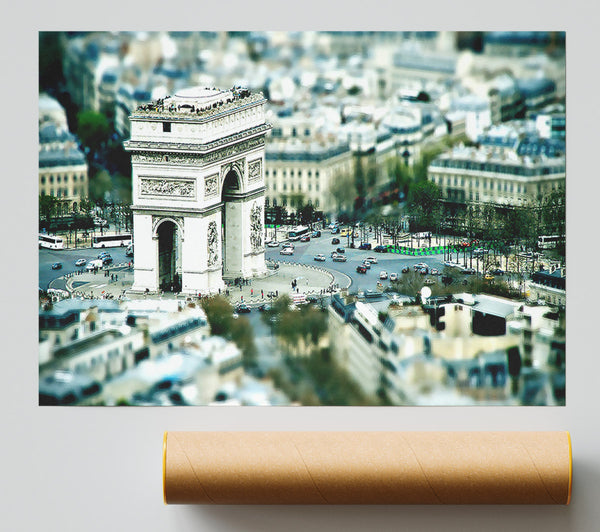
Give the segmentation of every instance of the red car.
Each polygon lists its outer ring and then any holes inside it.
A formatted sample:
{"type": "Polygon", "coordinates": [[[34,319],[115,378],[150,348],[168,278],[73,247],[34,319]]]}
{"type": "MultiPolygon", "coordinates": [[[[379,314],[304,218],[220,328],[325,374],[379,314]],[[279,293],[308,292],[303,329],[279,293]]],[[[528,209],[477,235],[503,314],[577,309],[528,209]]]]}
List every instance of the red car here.
{"type": "Polygon", "coordinates": [[[301,237],[300,242],[309,242],[310,240],[310,236],[306,235],[305,235],[301,237]]]}

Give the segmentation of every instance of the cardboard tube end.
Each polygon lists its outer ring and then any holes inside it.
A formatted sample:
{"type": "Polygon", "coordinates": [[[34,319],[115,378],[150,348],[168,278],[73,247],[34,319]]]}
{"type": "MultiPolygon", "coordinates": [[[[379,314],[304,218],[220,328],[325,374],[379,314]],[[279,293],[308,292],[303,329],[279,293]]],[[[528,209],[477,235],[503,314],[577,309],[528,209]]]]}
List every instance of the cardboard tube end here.
{"type": "Polygon", "coordinates": [[[169,432],[165,431],[163,437],[163,451],[162,468],[163,490],[163,501],[165,505],[167,504],[166,489],[166,463],[167,441],[167,436],[169,432]]]}
{"type": "Polygon", "coordinates": [[[572,457],[572,443],[570,433],[571,432],[567,431],[568,444],[569,448],[569,472],[568,491],[568,495],[566,504],[569,505],[571,501],[572,479],[573,468],[572,457]]]}

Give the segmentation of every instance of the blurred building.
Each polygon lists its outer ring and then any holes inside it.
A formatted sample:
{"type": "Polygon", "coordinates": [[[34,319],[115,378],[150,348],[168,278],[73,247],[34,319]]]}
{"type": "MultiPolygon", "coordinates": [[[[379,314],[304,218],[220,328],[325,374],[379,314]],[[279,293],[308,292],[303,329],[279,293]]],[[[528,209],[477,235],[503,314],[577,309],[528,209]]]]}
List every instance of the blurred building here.
{"type": "Polygon", "coordinates": [[[566,304],[566,272],[565,268],[557,268],[552,271],[540,271],[533,273],[531,280],[528,282],[529,298],[535,301],[542,301],[549,305],[565,308],[566,304]]]}
{"type": "Polygon", "coordinates": [[[281,206],[295,208],[308,204],[313,205],[317,210],[328,211],[334,209],[336,203],[330,192],[330,187],[333,181],[341,176],[354,176],[353,156],[348,144],[340,141],[333,135],[328,136],[280,139],[272,138],[267,145],[265,155],[265,171],[266,201],[268,206],[281,206]]]}
{"type": "Polygon", "coordinates": [[[76,137],[63,126],[59,125],[63,121],[61,113],[57,123],[50,119],[39,125],[39,194],[55,197],[59,201],[61,214],[77,210],[81,200],[88,197],[88,165],[84,154],[78,145],[76,137]]]}
{"type": "MultiPolygon", "coordinates": [[[[209,335],[209,329],[204,312],[199,308],[183,307],[176,301],[147,300],[129,301],[90,300],[68,299],[54,304],[52,309],[39,311],[39,371],[41,380],[48,378],[50,383],[57,371],[88,377],[96,382],[103,383],[136,366],[144,360],[152,360],[178,348],[202,343],[209,335]]],[[[214,349],[209,357],[212,364],[217,366],[217,373],[227,367],[227,363],[219,358],[214,349]]]]}
{"type": "Polygon", "coordinates": [[[520,155],[513,150],[494,148],[487,146],[479,148],[459,146],[450,151],[439,156],[428,166],[428,179],[438,185],[441,191],[443,200],[449,203],[464,204],[469,201],[508,206],[519,206],[537,202],[554,190],[565,189],[566,183],[565,156],[555,157],[520,155]]]}

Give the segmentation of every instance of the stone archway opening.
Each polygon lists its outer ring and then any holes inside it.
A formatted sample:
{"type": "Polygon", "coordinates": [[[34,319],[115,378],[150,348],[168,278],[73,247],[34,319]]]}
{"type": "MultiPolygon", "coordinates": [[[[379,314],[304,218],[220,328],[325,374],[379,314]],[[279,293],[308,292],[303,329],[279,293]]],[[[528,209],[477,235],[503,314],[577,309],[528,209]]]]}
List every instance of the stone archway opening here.
{"type": "Polygon", "coordinates": [[[162,221],[157,229],[158,245],[158,264],[159,276],[158,283],[161,290],[173,292],[181,292],[180,240],[177,229],[177,225],[173,222],[169,220],[162,221]]]}
{"type": "Polygon", "coordinates": [[[241,192],[241,180],[235,170],[230,170],[226,175],[223,183],[221,200],[223,205],[222,210],[222,228],[221,235],[222,241],[221,245],[222,253],[222,275],[224,279],[231,280],[235,280],[242,276],[242,264],[241,241],[242,229],[241,225],[242,221],[242,204],[239,199],[239,195],[241,192]]]}

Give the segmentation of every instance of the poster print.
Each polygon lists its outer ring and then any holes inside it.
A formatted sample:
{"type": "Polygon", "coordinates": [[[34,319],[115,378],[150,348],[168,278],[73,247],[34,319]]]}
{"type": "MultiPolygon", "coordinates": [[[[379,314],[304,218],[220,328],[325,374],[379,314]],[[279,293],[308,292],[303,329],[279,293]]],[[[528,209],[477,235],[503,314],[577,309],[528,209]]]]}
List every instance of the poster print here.
{"type": "Polygon", "coordinates": [[[566,204],[565,33],[537,32],[43,32],[39,34],[39,404],[48,405],[565,405],[566,204]]]}

